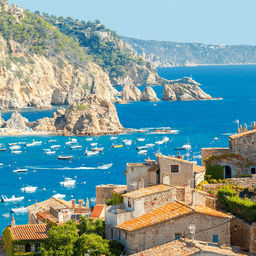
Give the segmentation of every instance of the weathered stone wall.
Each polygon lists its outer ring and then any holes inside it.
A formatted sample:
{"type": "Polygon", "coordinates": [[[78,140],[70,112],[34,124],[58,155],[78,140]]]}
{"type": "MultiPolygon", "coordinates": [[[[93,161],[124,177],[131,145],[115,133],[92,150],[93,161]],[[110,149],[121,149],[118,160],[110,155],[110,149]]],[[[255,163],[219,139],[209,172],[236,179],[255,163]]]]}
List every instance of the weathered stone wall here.
{"type": "Polygon", "coordinates": [[[189,226],[192,222],[197,226],[196,235],[196,240],[207,241],[213,241],[213,235],[216,234],[219,236],[219,244],[230,244],[230,223],[228,218],[220,218],[212,216],[196,213],[192,213],[187,215],[177,218],[155,225],[142,229],[136,231],[130,232],[121,231],[120,242],[125,245],[127,250],[128,254],[130,254],[145,250],[171,241],[175,239],[175,233],[186,234],[186,237],[190,237],[189,226]]]}
{"type": "Polygon", "coordinates": [[[217,209],[216,208],[217,199],[213,197],[209,196],[209,194],[205,192],[197,190],[194,190],[193,193],[193,201],[192,205],[199,206],[203,206],[208,207],[213,209],[217,209]]]}
{"type": "Polygon", "coordinates": [[[222,154],[230,152],[230,149],[228,148],[202,148],[201,151],[201,160],[202,158],[201,162],[202,166],[205,166],[204,160],[213,155],[214,156],[222,155],[222,154]]]}
{"type": "Polygon", "coordinates": [[[113,189],[121,187],[126,187],[123,185],[117,185],[109,184],[107,185],[100,185],[96,186],[96,204],[105,204],[106,200],[112,198],[112,193],[113,189]]]}

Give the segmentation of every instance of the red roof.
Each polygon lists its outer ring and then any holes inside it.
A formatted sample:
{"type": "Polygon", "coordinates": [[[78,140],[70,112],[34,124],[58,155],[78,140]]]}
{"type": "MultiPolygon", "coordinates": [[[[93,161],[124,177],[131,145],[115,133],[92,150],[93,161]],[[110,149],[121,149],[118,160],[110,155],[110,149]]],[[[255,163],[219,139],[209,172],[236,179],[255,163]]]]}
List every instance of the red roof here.
{"type": "Polygon", "coordinates": [[[98,205],[95,205],[93,210],[90,216],[92,218],[100,218],[101,215],[104,210],[105,205],[101,204],[96,204],[98,205]]]}
{"type": "Polygon", "coordinates": [[[47,224],[30,224],[26,225],[18,225],[14,227],[9,227],[10,232],[12,236],[13,240],[41,240],[46,239],[48,238],[47,233],[47,224]]]}

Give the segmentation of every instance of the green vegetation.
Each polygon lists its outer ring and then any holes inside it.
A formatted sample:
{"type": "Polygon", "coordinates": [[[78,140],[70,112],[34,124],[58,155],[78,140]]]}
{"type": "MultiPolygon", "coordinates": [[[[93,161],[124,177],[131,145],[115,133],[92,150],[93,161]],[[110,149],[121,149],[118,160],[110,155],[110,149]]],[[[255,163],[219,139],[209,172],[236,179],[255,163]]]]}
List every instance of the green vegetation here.
{"type": "Polygon", "coordinates": [[[256,221],[256,202],[252,201],[248,198],[243,199],[238,196],[237,191],[233,188],[229,186],[225,186],[227,187],[220,188],[218,192],[218,203],[221,208],[226,211],[229,212],[237,217],[242,219],[249,223],[250,224],[256,221]]]}
{"type": "Polygon", "coordinates": [[[108,256],[118,256],[122,253],[123,247],[121,244],[116,241],[110,241],[104,238],[104,224],[102,220],[97,220],[87,219],[86,217],[82,217],[77,225],[72,221],[60,226],[52,226],[48,233],[48,239],[44,241],[41,247],[42,256],[83,256],[88,253],[92,256],[96,256],[104,254],[108,256]]]}
{"type": "MultiPolygon", "coordinates": [[[[141,58],[134,55],[132,53],[122,42],[115,32],[105,28],[105,26],[101,24],[99,20],[97,20],[94,22],[89,21],[87,22],[83,21],[75,20],[71,17],[63,18],[65,17],[57,17],[53,15],[49,15],[44,12],[41,16],[48,22],[55,26],[63,33],[74,39],[79,44],[90,57],[88,58],[94,61],[99,65],[107,72],[109,73],[110,77],[123,76],[127,73],[127,69],[131,66],[135,64],[141,65],[145,65],[145,61],[141,58]]],[[[36,14],[40,14],[37,10],[36,14]]]]}
{"type": "Polygon", "coordinates": [[[112,198],[107,200],[106,199],[106,203],[108,206],[113,205],[117,205],[123,203],[123,197],[120,195],[112,192],[112,198]]]}
{"type": "MultiPolygon", "coordinates": [[[[28,11],[25,12],[25,17],[20,19],[18,23],[14,16],[10,15],[5,12],[0,12],[0,35],[2,35],[4,39],[9,40],[13,40],[21,44],[32,54],[34,53],[39,55],[43,55],[48,57],[55,56],[60,56],[64,57],[68,60],[74,65],[83,66],[86,62],[86,55],[84,51],[79,47],[78,43],[61,32],[49,23],[35,14],[33,14],[28,11]]],[[[24,64],[24,59],[11,57],[13,62],[18,63],[24,64]]]]}
{"type": "Polygon", "coordinates": [[[76,107],[80,110],[84,110],[87,109],[87,106],[82,104],[81,104],[76,107]]]}

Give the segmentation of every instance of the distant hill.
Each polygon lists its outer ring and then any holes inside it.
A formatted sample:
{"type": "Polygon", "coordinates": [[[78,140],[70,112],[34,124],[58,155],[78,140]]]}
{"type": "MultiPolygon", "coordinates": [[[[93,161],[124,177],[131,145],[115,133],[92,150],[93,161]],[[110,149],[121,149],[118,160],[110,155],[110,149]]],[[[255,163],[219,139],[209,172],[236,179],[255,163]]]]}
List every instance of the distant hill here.
{"type": "Polygon", "coordinates": [[[146,40],[142,40],[120,36],[125,43],[129,44],[136,53],[152,63],[156,66],[160,67],[177,66],[186,66],[204,64],[252,64],[256,63],[256,46],[238,45],[233,45],[229,46],[223,45],[209,45],[198,43],[182,43],[163,41],[146,40]]]}

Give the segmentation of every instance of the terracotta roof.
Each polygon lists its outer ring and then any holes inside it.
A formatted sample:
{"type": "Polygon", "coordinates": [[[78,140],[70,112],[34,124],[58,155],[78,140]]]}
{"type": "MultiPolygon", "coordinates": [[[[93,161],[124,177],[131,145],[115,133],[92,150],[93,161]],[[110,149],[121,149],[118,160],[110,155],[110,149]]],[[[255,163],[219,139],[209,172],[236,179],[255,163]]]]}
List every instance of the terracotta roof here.
{"type": "Polygon", "coordinates": [[[113,190],[114,193],[121,194],[125,193],[125,192],[127,189],[127,185],[120,185],[115,188],[113,190]]]}
{"type": "Polygon", "coordinates": [[[191,206],[191,208],[195,210],[195,211],[199,213],[208,215],[216,217],[227,218],[232,218],[231,216],[222,212],[215,210],[214,209],[202,206],[191,206]]]}
{"type": "Polygon", "coordinates": [[[217,255],[230,255],[240,256],[249,255],[248,253],[242,252],[236,249],[231,247],[223,248],[216,246],[211,246],[206,244],[208,243],[197,241],[196,247],[189,239],[179,239],[181,240],[176,240],[172,242],[167,243],[135,254],[132,254],[132,256],[171,256],[169,255],[176,256],[183,256],[198,255],[195,253],[204,252],[212,252],[216,254],[217,255]]]}
{"type": "Polygon", "coordinates": [[[155,209],[141,216],[128,221],[121,224],[115,227],[117,228],[128,231],[132,231],[150,226],[181,216],[192,213],[191,212],[204,214],[216,217],[227,218],[231,218],[231,216],[215,210],[210,208],[200,206],[194,207],[189,206],[182,202],[180,202],[176,201],[176,202],[169,203],[161,207],[155,209]]]}
{"type": "Polygon", "coordinates": [[[256,133],[256,129],[255,129],[253,130],[252,130],[245,132],[240,133],[233,135],[230,136],[231,139],[234,139],[242,137],[256,133]]]}
{"type": "Polygon", "coordinates": [[[101,215],[104,210],[105,206],[106,205],[100,204],[96,204],[98,205],[95,205],[92,212],[90,216],[92,218],[100,218],[101,215]]]}
{"type": "Polygon", "coordinates": [[[198,173],[205,172],[205,167],[204,166],[194,165],[193,168],[193,172],[198,173]]]}
{"type": "Polygon", "coordinates": [[[9,227],[10,232],[12,236],[13,240],[42,240],[48,238],[47,233],[47,224],[29,224],[27,225],[18,225],[14,227],[9,227]]]}
{"type": "Polygon", "coordinates": [[[132,219],[117,226],[116,227],[123,230],[132,231],[150,226],[165,221],[169,220],[173,218],[181,216],[193,212],[193,209],[188,206],[185,204],[178,202],[172,202],[174,203],[169,203],[159,208],[153,210],[137,218],[132,219]]]}
{"type": "Polygon", "coordinates": [[[174,160],[185,163],[192,164],[194,163],[192,162],[187,160],[181,159],[183,158],[178,158],[174,156],[167,156],[160,154],[156,154],[157,157],[164,158],[172,160],[174,160]]]}
{"type": "Polygon", "coordinates": [[[130,199],[135,199],[147,196],[153,194],[161,193],[162,192],[168,191],[172,188],[171,187],[166,185],[160,184],[162,185],[159,185],[143,188],[133,191],[127,193],[122,195],[123,197],[132,198],[130,199]]]}

